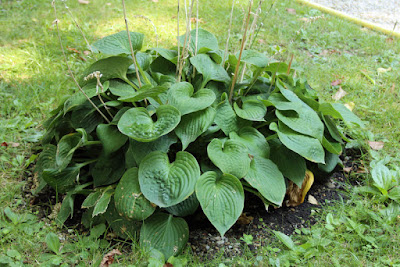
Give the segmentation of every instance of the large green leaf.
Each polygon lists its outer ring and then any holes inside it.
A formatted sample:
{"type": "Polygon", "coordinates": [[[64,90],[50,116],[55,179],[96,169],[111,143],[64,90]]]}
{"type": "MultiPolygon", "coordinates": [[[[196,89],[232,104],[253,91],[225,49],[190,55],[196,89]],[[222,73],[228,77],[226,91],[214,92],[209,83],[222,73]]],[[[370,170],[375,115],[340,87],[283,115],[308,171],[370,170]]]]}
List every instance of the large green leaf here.
{"type": "Polygon", "coordinates": [[[308,160],[313,162],[320,163],[324,163],[325,153],[323,148],[321,144],[317,139],[297,133],[292,130],[283,124],[279,124],[279,129],[277,123],[271,123],[269,128],[277,133],[280,140],[286,147],[302,156],[308,160]]]}
{"type": "Polygon", "coordinates": [[[116,78],[121,79],[125,81],[129,81],[126,75],[129,67],[133,62],[130,58],[118,56],[114,56],[102,59],[101,59],[92,64],[89,68],[84,71],[84,72],[80,83],[82,87],[90,82],[96,84],[96,78],[86,79],[84,78],[93,73],[97,71],[102,75],[100,79],[101,82],[104,82],[108,80],[116,78]]]}
{"type": "Polygon", "coordinates": [[[97,201],[94,207],[92,217],[98,216],[97,215],[105,213],[108,207],[111,200],[111,198],[114,192],[114,190],[111,186],[106,188],[105,188],[97,201]]]}
{"type": "Polygon", "coordinates": [[[342,145],[340,143],[329,140],[331,138],[327,139],[324,135],[322,142],[323,147],[328,151],[335,154],[340,155],[342,152],[342,145]]]}
{"type": "MultiPolygon", "coordinates": [[[[142,70],[146,71],[149,69],[152,59],[151,55],[150,55],[146,52],[138,52],[136,53],[135,54],[136,64],[140,66],[142,70]]],[[[136,72],[134,63],[129,68],[128,74],[129,73],[134,73],[136,72]]]]}
{"type": "Polygon", "coordinates": [[[201,89],[195,93],[193,87],[190,83],[186,82],[181,82],[173,85],[169,90],[167,94],[169,104],[177,108],[181,113],[183,115],[202,110],[212,105],[216,98],[216,97],[213,91],[209,89],[201,89]]]}
{"type": "Polygon", "coordinates": [[[293,92],[287,89],[280,88],[282,95],[278,93],[274,94],[269,97],[267,101],[273,104],[277,108],[276,115],[279,120],[283,122],[287,126],[293,130],[297,132],[317,138],[318,140],[322,142],[322,139],[324,130],[324,126],[317,113],[310,107],[306,104],[293,92]]]}
{"type": "Polygon", "coordinates": [[[124,82],[115,79],[110,81],[109,90],[113,95],[118,96],[127,96],[132,94],[135,90],[132,86],[124,82]]]}
{"type": "Polygon", "coordinates": [[[270,148],[267,141],[263,134],[262,135],[259,131],[252,127],[245,127],[240,129],[237,133],[232,131],[229,135],[230,139],[239,141],[240,142],[247,146],[250,155],[259,157],[268,158],[269,158],[270,152],[270,148]]]}
{"type": "Polygon", "coordinates": [[[270,159],[277,165],[279,169],[285,177],[292,181],[301,188],[307,170],[306,163],[305,159],[298,154],[289,149],[280,142],[276,141],[271,143],[271,148],[270,159]]]}
{"type": "MultiPolygon", "coordinates": [[[[81,105],[72,111],[71,118],[71,123],[74,129],[83,128],[86,132],[90,134],[92,131],[96,129],[97,125],[101,124],[103,122],[103,118],[93,106],[87,101],[82,105],[81,105]]],[[[99,102],[94,100],[95,104],[99,102]]]]}
{"type": "Polygon", "coordinates": [[[177,57],[178,55],[177,50],[171,50],[163,48],[156,47],[158,48],[153,48],[153,50],[157,52],[160,56],[166,59],[175,64],[177,64],[177,57]]]}
{"type": "Polygon", "coordinates": [[[83,208],[89,208],[94,207],[101,196],[102,195],[102,191],[98,190],[91,193],[87,196],[81,206],[83,208]]]}
{"type": "Polygon", "coordinates": [[[203,133],[210,127],[214,120],[216,114],[216,110],[211,107],[207,107],[209,108],[192,113],[186,115],[182,117],[180,124],[175,128],[175,132],[177,136],[178,136],[182,143],[182,150],[185,150],[190,143],[194,141],[203,133]]]}
{"type": "Polygon", "coordinates": [[[247,173],[250,167],[250,162],[251,160],[249,156],[247,147],[242,142],[234,140],[228,140],[224,143],[219,139],[214,138],[207,147],[207,152],[208,156],[213,163],[224,173],[231,174],[239,178],[244,177],[247,173]]]}
{"type": "Polygon", "coordinates": [[[230,132],[238,132],[241,127],[249,126],[252,122],[243,120],[237,116],[229,102],[228,98],[226,93],[224,93],[221,98],[222,98],[222,102],[217,105],[216,111],[217,113],[215,118],[215,122],[221,129],[225,134],[225,135],[229,135],[230,132]]]}
{"type": "Polygon", "coordinates": [[[139,90],[128,95],[123,96],[117,99],[124,102],[136,102],[141,101],[149,97],[156,99],[158,99],[158,96],[163,93],[167,91],[168,89],[167,87],[161,86],[151,87],[153,86],[149,85],[150,89],[146,86],[141,87],[139,90]]]}
{"type": "Polygon", "coordinates": [[[255,157],[251,162],[250,166],[250,170],[244,178],[249,184],[260,192],[262,196],[272,203],[281,206],[286,192],[286,188],[285,181],[284,177],[277,167],[271,160],[259,157],[255,157]]]}
{"type": "Polygon", "coordinates": [[[78,148],[82,146],[82,142],[83,143],[81,134],[77,133],[71,133],[73,134],[69,134],[62,137],[57,145],[56,159],[56,163],[59,169],[61,170],[67,167],[69,163],[70,163],[74,153],[78,148]]]}
{"type": "Polygon", "coordinates": [[[268,57],[262,53],[259,52],[254,50],[243,50],[242,54],[241,61],[255,66],[259,68],[264,68],[268,65],[269,61],[270,61],[268,57]]]}
{"type": "Polygon", "coordinates": [[[193,194],[183,201],[173,206],[169,207],[166,208],[167,211],[172,214],[176,216],[183,217],[190,215],[192,215],[197,209],[199,205],[199,201],[198,201],[195,193],[193,193],[193,194]]]}
{"type": "Polygon", "coordinates": [[[96,132],[99,139],[102,143],[103,146],[103,150],[105,154],[110,154],[116,151],[122,147],[127,141],[128,137],[120,132],[116,126],[108,124],[99,124],[97,127],[96,132]]]}
{"type": "Polygon", "coordinates": [[[203,174],[199,179],[196,185],[196,194],[203,211],[209,220],[223,237],[226,232],[237,220],[243,211],[244,203],[244,193],[242,185],[237,178],[229,174],[224,174],[221,176],[214,172],[210,171],[203,174]]]}
{"type": "Polygon", "coordinates": [[[255,121],[264,121],[264,116],[266,115],[267,109],[263,103],[257,100],[247,100],[242,103],[241,109],[235,101],[234,105],[234,109],[237,115],[238,116],[246,120],[255,121]]]}
{"type": "Polygon", "coordinates": [[[162,105],[156,109],[157,120],[155,123],[153,120],[147,109],[142,107],[136,108],[132,108],[125,112],[122,116],[118,123],[118,127],[121,132],[126,135],[138,141],[143,142],[148,142],[153,141],[162,136],[170,132],[179,124],[181,117],[179,110],[172,106],[168,105],[162,105]]]}
{"type": "Polygon", "coordinates": [[[179,203],[184,200],[192,194],[197,180],[200,175],[200,168],[194,156],[187,152],[177,152],[175,162],[170,163],[167,154],[159,151],[155,151],[147,155],[142,161],[139,166],[139,181],[141,190],[146,198],[153,203],[161,207],[168,207],[179,203]]]}
{"type": "Polygon", "coordinates": [[[323,171],[328,173],[332,172],[335,168],[341,161],[339,157],[339,155],[328,152],[326,152],[325,155],[325,164],[318,163],[318,168],[323,171]]]}
{"type": "MultiPolygon", "coordinates": [[[[213,50],[217,50],[219,49],[218,44],[218,42],[215,36],[211,33],[203,29],[199,28],[196,33],[196,30],[192,30],[190,33],[190,38],[189,49],[193,54],[200,53],[206,53],[213,50]],[[197,46],[196,45],[197,42],[197,46]],[[196,48],[197,47],[197,51],[196,48]]],[[[183,36],[179,36],[179,41],[181,45],[184,45],[185,37],[185,35],[181,35],[183,36]]],[[[189,40],[189,36],[186,38],[188,43],[189,40]]]]}
{"type": "MultiPolygon", "coordinates": [[[[64,114],[83,104],[87,101],[87,98],[80,90],[69,97],[64,103],[64,114]]],[[[90,88],[92,89],[84,90],[86,95],[90,98],[95,97],[93,96],[97,95],[97,89],[95,88],[90,88]]]]}
{"type": "MultiPolygon", "coordinates": [[[[107,36],[97,41],[92,46],[102,53],[109,55],[115,55],[126,54],[130,56],[131,52],[128,35],[126,31],[123,31],[107,36]]],[[[144,37],[144,34],[135,32],[130,32],[131,41],[132,45],[134,51],[141,50],[144,37]]]]}
{"type": "Polygon", "coordinates": [[[190,61],[193,66],[197,69],[197,71],[203,75],[203,81],[201,87],[201,88],[205,86],[210,80],[224,82],[225,84],[229,84],[231,80],[231,79],[225,69],[220,65],[214,62],[208,55],[204,54],[199,54],[195,56],[190,58],[190,61]]]}
{"type": "Polygon", "coordinates": [[[140,189],[138,174],[138,168],[131,168],[126,171],[116,187],[114,199],[116,208],[121,215],[133,220],[143,220],[149,217],[154,212],[155,208],[150,202],[150,201],[145,198],[140,189]]]}
{"type": "Polygon", "coordinates": [[[336,119],[340,119],[344,121],[345,123],[350,124],[348,123],[353,123],[363,128],[365,127],[365,126],[364,122],[351,111],[344,105],[339,103],[321,103],[319,111],[324,115],[329,115],[336,119]]]}
{"type": "Polygon", "coordinates": [[[186,244],[188,240],[189,234],[189,229],[187,224],[185,220],[181,218],[175,218],[171,215],[168,215],[164,213],[157,213],[149,218],[144,222],[140,231],[140,244],[145,247],[153,248],[158,250],[164,254],[165,258],[169,258],[180,253],[186,244]]]}
{"type": "Polygon", "coordinates": [[[104,215],[105,218],[113,230],[119,237],[124,238],[128,238],[132,240],[136,240],[136,235],[138,231],[139,231],[142,224],[138,221],[134,221],[121,216],[118,212],[115,207],[114,200],[112,199],[109,204],[106,212],[104,215]]]}
{"type": "Polygon", "coordinates": [[[125,170],[124,153],[117,152],[112,154],[106,155],[101,155],[96,163],[91,170],[92,175],[95,187],[112,184],[119,180],[122,176],[125,170]]]}
{"type": "Polygon", "coordinates": [[[48,144],[44,146],[42,151],[38,157],[35,168],[35,171],[38,172],[38,173],[41,178],[41,175],[44,169],[52,169],[56,168],[56,153],[57,149],[56,145],[48,144]]]}
{"type": "Polygon", "coordinates": [[[168,134],[168,135],[161,136],[161,137],[154,141],[150,142],[139,142],[133,139],[130,139],[130,144],[127,153],[130,156],[132,156],[137,164],[140,164],[144,157],[148,155],[150,153],[154,151],[160,151],[165,153],[169,152],[170,146],[175,143],[177,142],[177,140],[176,136],[172,134],[168,134]]]}
{"type": "Polygon", "coordinates": [[[74,183],[78,178],[79,176],[81,165],[77,165],[75,166],[67,167],[60,171],[58,168],[54,169],[44,169],[42,173],[42,177],[46,183],[52,187],[59,193],[65,193],[74,183]]]}

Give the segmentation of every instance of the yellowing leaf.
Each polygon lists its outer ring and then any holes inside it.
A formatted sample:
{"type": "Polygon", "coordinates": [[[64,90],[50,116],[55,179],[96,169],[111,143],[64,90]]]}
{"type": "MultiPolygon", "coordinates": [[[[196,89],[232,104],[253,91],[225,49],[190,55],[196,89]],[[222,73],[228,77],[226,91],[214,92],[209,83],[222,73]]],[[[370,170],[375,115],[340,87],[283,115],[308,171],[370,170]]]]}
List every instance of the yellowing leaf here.
{"type": "Polygon", "coordinates": [[[347,92],[342,89],[342,87],[340,87],[338,91],[335,93],[336,94],[332,96],[332,100],[333,99],[337,101],[344,97],[346,94],[347,96],[347,92]]]}
{"type": "Polygon", "coordinates": [[[355,107],[355,103],[353,102],[349,102],[344,105],[351,111],[353,111],[354,107],[355,107]]]}
{"type": "Polygon", "coordinates": [[[304,202],[305,197],[307,193],[311,187],[314,181],[314,176],[312,172],[308,170],[307,169],[303,183],[301,188],[300,188],[295,184],[291,181],[289,182],[289,186],[286,193],[287,194],[289,199],[287,200],[286,205],[289,207],[294,207],[299,205],[304,202]]]}
{"type": "Polygon", "coordinates": [[[380,141],[368,141],[368,143],[371,148],[371,149],[375,150],[379,150],[383,149],[384,145],[384,142],[380,141]]]}

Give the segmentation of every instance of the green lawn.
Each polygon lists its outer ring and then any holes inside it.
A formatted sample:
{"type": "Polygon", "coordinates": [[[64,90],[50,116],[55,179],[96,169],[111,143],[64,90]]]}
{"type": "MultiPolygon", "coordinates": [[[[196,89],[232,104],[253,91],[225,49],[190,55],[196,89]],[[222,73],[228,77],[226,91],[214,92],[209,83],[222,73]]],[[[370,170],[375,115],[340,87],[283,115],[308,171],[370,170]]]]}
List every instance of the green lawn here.
{"type": "MultiPolygon", "coordinates": [[[[138,265],[147,261],[148,255],[134,246],[132,253],[129,245],[97,240],[94,232],[90,238],[80,233],[69,233],[64,229],[57,229],[51,220],[38,221],[30,213],[31,207],[24,197],[22,190],[31,174],[26,168],[34,159],[34,155],[42,129],[41,124],[62,97],[76,89],[67,72],[53,22],[55,18],[51,1],[35,0],[3,0],[0,5],[0,143],[6,142],[9,146],[0,146],[0,265],[14,262],[17,266],[24,263],[35,265],[63,262],[69,265],[79,261],[84,266],[92,262],[99,263],[104,255],[115,246],[124,251],[123,262],[138,265]],[[45,244],[45,237],[50,232],[60,233],[65,238],[63,252],[56,256],[45,244]],[[17,214],[12,221],[13,213],[2,212],[8,207],[17,214]],[[47,256],[37,256],[45,252],[47,256]]],[[[302,68],[312,87],[318,91],[322,99],[330,100],[340,87],[348,93],[339,101],[343,103],[354,102],[354,112],[369,123],[367,132],[357,133],[361,140],[381,141],[385,143],[383,150],[374,153],[377,157],[391,156],[394,164],[399,157],[400,141],[400,40],[394,39],[286,0],[276,2],[270,11],[271,0],[263,4],[261,20],[263,25],[252,48],[287,62],[294,56],[293,66],[302,68]],[[296,14],[287,13],[287,8],[295,8],[296,14]],[[341,80],[341,85],[331,85],[334,80],[341,80]]],[[[214,260],[210,265],[214,266],[222,263],[239,266],[276,264],[276,259],[298,265],[334,264],[347,266],[400,264],[399,218],[388,223],[383,214],[381,222],[366,211],[371,211],[379,215],[385,205],[373,199],[368,199],[350,190],[348,202],[340,203],[319,213],[320,223],[293,236],[298,244],[315,241],[305,251],[287,250],[276,240],[271,240],[271,245],[265,248],[261,258],[248,254],[229,262],[222,258],[214,260]],[[337,225],[326,222],[328,213],[344,221],[337,225]],[[370,227],[361,234],[357,224],[370,227]],[[365,235],[375,238],[374,245],[366,239],[365,235]],[[319,240],[327,240],[325,244],[315,244],[319,240]],[[355,227],[349,220],[356,223],[355,227]]],[[[144,32],[146,36],[144,49],[157,46],[157,37],[150,22],[136,15],[146,16],[156,25],[159,46],[168,47],[176,44],[177,26],[176,19],[177,1],[167,0],[138,0],[126,2],[131,31],[144,32]]],[[[71,0],[66,2],[91,43],[106,35],[125,29],[120,1],[92,0],[87,6],[71,0]]],[[[93,60],[93,55],[83,53],[88,50],[84,39],[76,27],[61,1],[57,1],[62,39],[67,52],[68,61],[74,72],[78,73],[93,60]]],[[[201,1],[199,13],[201,27],[216,34],[222,48],[227,38],[230,12],[230,1],[208,1],[201,1]]],[[[247,1],[235,5],[229,49],[233,51],[239,50],[242,23],[247,1]]],[[[189,252],[185,256],[189,261],[198,262],[189,252]]],[[[180,25],[180,34],[184,33],[184,23],[183,18],[180,25]]],[[[185,7],[181,0],[181,11],[185,7]]]]}

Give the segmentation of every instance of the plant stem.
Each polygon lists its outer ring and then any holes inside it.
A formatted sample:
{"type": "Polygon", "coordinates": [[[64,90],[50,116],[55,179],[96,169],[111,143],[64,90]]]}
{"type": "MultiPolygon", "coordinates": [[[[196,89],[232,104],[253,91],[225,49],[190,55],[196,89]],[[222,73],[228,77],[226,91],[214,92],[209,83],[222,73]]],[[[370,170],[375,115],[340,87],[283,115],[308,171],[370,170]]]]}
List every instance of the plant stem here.
{"type": "Polygon", "coordinates": [[[139,74],[136,60],[132,45],[131,38],[128,25],[128,20],[126,15],[126,11],[125,0],[122,0],[123,10],[124,17],[126,28],[127,33],[132,57],[135,68],[135,70],[139,85],[139,88],[142,87],[142,86],[139,74]]]}
{"type": "Polygon", "coordinates": [[[178,77],[178,73],[180,64],[180,52],[179,29],[179,22],[180,4],[180,0],[178,0],[177,13],[177,39],[178,45],[177,43],[178,51],[177,59],[176,72],[176,79],[178,83],[180,81],[178,77]]]}
{"type": "Polygon", "coordinates": [[[230,34],[232,26],[233,12],[234,8],[235,0],[232,0],[232,6],[231,10],[229,26],[227,40],[225,46],[224,55],[223,60],[221,64],[225,65],[226,56],[228,52],[228,48],[229,44],[230,34]]]}
{"type": "Polygon", "coordinates": [[[252,4],[252,1],[250,0],[249,3],[249,8],[246,21],[244,32],[242,39],[242,42],[238,60],[235,70],[233,78],[229,96],[229,102],[232,103],[232,99],[234,88],[237,79],[240,63],[242,54],[244,47],[244,43],[245,45],[247,31],[250,17],[252,4]]]}
{"type": "Polygon", "coordinates": [[[110,123],[109,119],[104,115],[101,111],[92,101],[88,96],[83,90],[80,86],[75,77],[69,65],[62,42],[59,27],[58,25],[59,21],[57,16],[57,12],[55,0],[53,0],[52,3],[52,5],[54,9],[55,19],[54,23],[56,24],[57,32],[58,37],[64,60],[68,69],[68,71],[74,82],[78,88],[80,90],[90,103],[96,110],[107,122],[108,123],[110,123]]]}

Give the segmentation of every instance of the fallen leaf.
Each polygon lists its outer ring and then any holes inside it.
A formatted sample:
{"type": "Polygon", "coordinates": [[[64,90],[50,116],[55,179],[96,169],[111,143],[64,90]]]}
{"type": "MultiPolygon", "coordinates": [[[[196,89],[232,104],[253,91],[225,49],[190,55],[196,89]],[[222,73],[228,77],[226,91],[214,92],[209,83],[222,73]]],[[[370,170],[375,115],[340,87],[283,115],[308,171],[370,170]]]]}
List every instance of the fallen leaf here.
{"type": "Polygon", "coordinates": [[[339,90],[335,93],[336,94],[332,96],[332,100],[333,99],[337,101],[344,97],[346,94],[347,96],[347,92],[342,89],[342,87],[339,87],[339,90]]]}
{"type": "Polygon", "coordinates": [[[78,54],[81,54],[81,52],[75,48],[69,47],[67,47],[68,50],[78,54]]]}
{"type": "Polygon", "coordinates": [[[113,249],[112,251],[108,253],[104,256],[102,261],[100,265],[100,267],[107,267],[113,263],[114,261],[114,256],[117,255],[122,255],[122,253],[117,249],[113,249]]]}
{"type": "Polygon", "coordinates": [[[352,171],[352,167],[344,167],[343,170],[344,172],[349,173],[352,171]]]}
{"type": "Polygon", "coordinates": [[[300,18],[299,20],[305,22],[309,22],[310,20],[308,18],[302,17],[304,18],[300,18]]]}
{"type": "Polygon", "coordinates": [[[238,217],[237,223],[241,225],[247,225],[251,223],[253,221],[254,217],[250,216],[246,216],[248,215],[246,213],[242,213],[239,218],[238,217]]]}
{"type": "Polygon", "coordinates": [[[306,195],[314,181],[314,176],[312,172],[308,170],[307,169],[301,188],[300,188],[295,184],[291,181],[289,181],[289,185],[286,194],[288,196],[288,200],[285,202],[287,207],[295,207],[303,203],[306,195]]]}
{"type": "Polygon", "coordinates": [[[319,205],[319,204],[315,197],[311,195],[309,195],[308,198],[308,203],[309,203],[313,205],[319,205]]]}
{"type": "Polygon", "coordinates": [[[349,102],[344,105],[351,111],[353,111],[354,107],[355,107],[355,103],[353,102],[349,102]]]}
{"type": "Polygon", "coordinates": [[[84,55],[89,55],[91,52],[87,50],[86,50],[84,51],[83,52],[84,55]]]}
{"type": "Polygon", "coordinates": [[[286,8],[286,11],[290,14],[295,15],[296,14],[296,10],[292,8],[286,8]]]}
{"type": "Polygon", "coordinates": [[[382,150],[384,146],[384,142],[380,141],[368,141],[368,143],[371,148],[371,149],[376,150],[382,150]]]}
{"type": "Polygon", "coordinates": [[[164,264],[163,267],[173,267],[173,264],[167,262],[167,263],[164,264]]]}
{"type": "Polygon", "coordinates": [[[390,43],[393,43],[394,39],[392,37],[388,37],[387,39],[386,37],[386,41],[385,39],[386,43],[392,44],[390,43]]]}
{"type": "Polygon", "coordinates": [[[201,23],[205,23],[205,21],[201,18],[198,19],[194,17],[193,17],[190,19],[192,23],[197,23],[195,22],[201,23]]]}
{"type": "Polygon", "coordinates": [[[342,82],[342,80],[340,79],[336,80],[331,82],[331,86],[336,86],[341,84],[342,82]]]}
{"type": "Polygon", "coordinates": [[[81,4],[85,4],[86,5],[90,3],[90,1],[84,0],[78,0],[78,3],[81,4]]]}
{"type": "Polygon", "coordinates": [[[2,141],[1,146],[3,146],[7,147],[8,145],[8,143],[7,142],[3,142],[2,141]]]}
{"type": "Polygon", "coordinates": [[[8,142],[8,146],[15,147],[19,147],[20,145],[20,143],[8,142]]]}
{"type": "Polygon", "coordinates": [[[391,71],[391,67],[390,67],[386,69],[384,68],[378,68],[377,71],[379,73],[384,73],[390,71],[391,71]]]}

